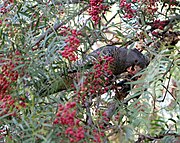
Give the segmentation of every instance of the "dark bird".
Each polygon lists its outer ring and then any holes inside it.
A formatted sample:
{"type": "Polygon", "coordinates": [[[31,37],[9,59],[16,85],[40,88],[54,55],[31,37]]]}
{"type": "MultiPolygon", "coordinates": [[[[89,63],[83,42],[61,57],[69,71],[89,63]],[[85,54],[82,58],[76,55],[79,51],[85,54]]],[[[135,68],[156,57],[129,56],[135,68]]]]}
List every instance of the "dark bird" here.
{"type": "Polygon", "coordinates": [[[77,71],[75,70],[84,67],[89,68],[92,66],[94,61],[96,61],[99,56],[109,56],[113,58],[114,60],[115,61],[110,64],[110,69],[114,75],[118,75],[124,72],[126,72],[129,67],[133,67],[132,68],[133,71],[135,66],[139,66],[141,68],[139,69],[144,69],[149,63],[149,59],[136,49],[130,49],[113,46],[107,45],[108,46],[101,47],[87,55],[82,59],[78,61],[74,64],[73,65],[71,70],[68,71],[71,73],[77,71]]]}

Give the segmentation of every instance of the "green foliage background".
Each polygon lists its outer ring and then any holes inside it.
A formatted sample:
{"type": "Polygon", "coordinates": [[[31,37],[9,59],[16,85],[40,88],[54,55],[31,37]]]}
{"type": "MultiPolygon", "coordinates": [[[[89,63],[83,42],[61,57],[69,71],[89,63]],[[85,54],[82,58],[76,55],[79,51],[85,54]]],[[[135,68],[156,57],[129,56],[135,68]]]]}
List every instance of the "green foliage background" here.
{"type": "MultiPolygon", "coordinates": [[[[18,113],[14,117],[9,114],[0,115],[0,125],[1,129],[7,129],[0,134],[6,134],[2,139],[9,143],[19,142],[28,143],[33,142],[56,143],[61,139],[68,143],[67,136],[56,137],[57,133],[65,130],[64,126],[55,126],[53,122],[58,109],[58,104],[64,104],[73,100],[73,94],[65,80],[63,75],[67,75],[68,67],[73,63],[64,59],[58,51],[64,50],[66,36],[60,34],[60,27],[64,26],[81,31],[82,35],[80,38],[81,44],[76,54],[81,58],[86,54],[93,50],[96,42],[101,42],[101,45],[113,44],[122,46],[127,45],[131,48],[135,47],[135,43],[142,42],[142,38],[147,40],[143,41],[145,54],[149,53],[152,58],[148,67],[138,74],[143,76],[141,79],[129,83],[132,85],[136,84],[138,88],[133,88],[128,96],[122,101],[117,101],[118,107],[110,121],[114,128],[105,131],[106,136],[101,140],[109,142],[138,142],[139,139],[143,142],[177,143],[180,139],[180,90],[180,63],[179,44],[171,45],[170,43],[171,39],[167,39],[163,35],[155,36],[149,36],[150,27],[147,23],[151,23],[153,19],[170,19],[174,17],[178,18],[172,21],[172,28],[167,27],[158,33],[166,33],[165,31],[179,32],[179,4],[172,7],[167,3],[167,8],[164,5],[166,1],[157,1],[158,5],[158,12],[153,15],[149,15],[143,10],[147,5],[142,5],[141,9],[137,9],[138,13],[134,19],[124,19],[122,15],[126,12],[119,8],[120,1],[116,0],[105,0],[104,4],[112,6],[106,14],[102,14],[100,23],[97,25],[92,21],[87,10],[89,6],[89,1],[87,0],[71,4],[71,1],[59,1],[33,0],[29,1],[21,0],[16,0],[12,3],[7,4],[8,13],[0,13],[1,28],[0,29],[0,53],[2,60],[7,60],[11,54],[15,56],[15,51],[20,51],[21,55],[18,56],[21,60],[15,69],[20,73],[23,72],[23,76],[19,77],[16,83],[11,84],[13,88],[9,94],[16,99],[25,98],[26,107],[24,108],[19,106],[19,110],[13,108],[9,109],[18,113]],[[114,120],[114,116],[120,112],[120,117],[118,121],[114,120]],[[67,86],[67,90],[59,91],[60,86],[67,86]],[[107,33],[113,33],[113,40],[108,37],[107,33]],[[148,43],[156,43],[159,42],[158,48],[154,45],[148,43]],[[173,87],[175,94],[169,93],[173,87]],[[123,104],[130,99],[129,104],[123,104]],[[146,38],[139,37],[146,34],[146,38]],[[173,80],[177,85],[172,85],[173,80]],[[133,98],[140,95],[140,98],[133,98]],[[164,101],[159,101],[163,99],[164,97],[164,101]]],[[[98,108],[99,111],[106,109],[109,102],[113,100],[112,92],[108,91],[107,98],[101,98],[101,104],[98,108]]],[[[78,118],[85,122],[86,111],[78,103],[78,118]]],[[[84,142],[89,142],[89,138],[93,137],[87,132],[84,142]]],[[[90,126],[86,126],[86,130],[92,130],[90,126]]],[[[99,116],[93,116],[95,122],[99,116]]],[[[135,10],[139,5],[133,4],[135,10]]],[[[1,2],[1,9],[3,6],[3,2],[1,2]]],[[[93,100],[96,103],[98,99],[93,100]]],[[[4,64],[0,62],[0,66],[4,64]]],[[[75,86],[77,90],[79,86],[75,86]]],[[[94,111],[95,105],[92,109],[94,111]]],[[[2,72],[1,66],[0,72],[2,72]]]]}

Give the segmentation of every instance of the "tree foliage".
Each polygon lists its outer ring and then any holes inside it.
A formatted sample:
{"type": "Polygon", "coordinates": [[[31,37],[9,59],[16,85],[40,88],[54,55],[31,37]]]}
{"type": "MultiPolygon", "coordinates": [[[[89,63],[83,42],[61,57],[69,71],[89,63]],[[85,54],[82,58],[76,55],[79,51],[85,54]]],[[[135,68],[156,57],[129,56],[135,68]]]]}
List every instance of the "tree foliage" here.
{"type": "Polygon", "coordinates": [[[34,0],[28,1],[24,0],[2,0],[0,6],[0,89],[0,138],[2,142],[14,143],[17,142],[43,142],[47,143],[66,142],[133,142],[140,143],[145,142],[178,143],[180,140],[180,91],[180,64],[179,43],[180,33],[179,29],[180,13],[180,2],[177,0],[34,0]],[[134,50],[137,56],[142,55],[144,60],[138,61],[134,61],[133,65],[130,64],[135,56],[130,53],[134,50]],[[127,55],[116,54],[117,50],[113,51],[113,47],[118,47],[127,50],[127,55]],[[122,68],[118,74],[112,71],[116,68],[122,68]],[[119,63],[116,59],[120,60],[119,64],[114,65],[113,62],[119,63]],[[109,44],[108,52],[102,51],[108,47],[109,44]],[[114,53],[109,56],[107,53],[114,53]],[[115,59],[112,55],[118,56],[115,59]],[[146,65],[141,68],[141,64],[146,65]],[[95,51],[98,48],[102,49],[95,51]]]}

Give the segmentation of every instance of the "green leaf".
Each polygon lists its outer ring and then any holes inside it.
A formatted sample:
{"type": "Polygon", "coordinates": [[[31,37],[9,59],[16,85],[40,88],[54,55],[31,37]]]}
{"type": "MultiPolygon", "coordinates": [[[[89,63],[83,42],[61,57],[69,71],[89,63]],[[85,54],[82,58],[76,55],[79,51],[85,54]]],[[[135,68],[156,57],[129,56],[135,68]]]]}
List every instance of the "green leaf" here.
{"type": "Polygon", "coordinates": [[[125,137],[128,141],[129,140],[133,138],[133,128],[131,126],[125,125],[127,126],[123,126],[123,130],[126,135],[125,137]]]}
{"type": "Polygon", "coordinates": [[[125,37],[119,30],[115,30],[118,35],[119,36],[123,38],[125,38],[125,37]]]}

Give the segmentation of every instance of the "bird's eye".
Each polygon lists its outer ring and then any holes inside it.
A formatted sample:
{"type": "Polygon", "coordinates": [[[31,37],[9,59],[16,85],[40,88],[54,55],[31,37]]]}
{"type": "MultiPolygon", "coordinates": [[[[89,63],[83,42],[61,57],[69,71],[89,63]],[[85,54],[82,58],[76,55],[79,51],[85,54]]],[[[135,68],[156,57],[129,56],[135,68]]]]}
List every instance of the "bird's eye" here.
{"type": "Polygon", "coordinates": [[[135,63],[139,62],[137,61],[139,60],[135,60],[135,63]]]}

